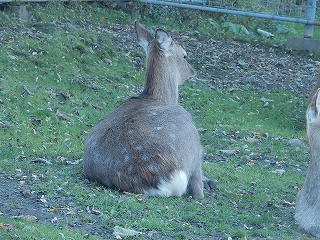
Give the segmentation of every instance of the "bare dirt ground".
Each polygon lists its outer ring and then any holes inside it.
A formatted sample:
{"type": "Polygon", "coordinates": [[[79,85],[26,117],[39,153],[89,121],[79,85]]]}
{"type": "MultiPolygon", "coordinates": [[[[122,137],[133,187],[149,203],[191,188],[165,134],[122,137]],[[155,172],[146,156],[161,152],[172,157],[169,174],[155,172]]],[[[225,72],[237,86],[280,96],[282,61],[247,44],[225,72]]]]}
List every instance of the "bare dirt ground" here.
{"type": "MultiPolygon", "coordinates": [[[[308,57],[310,53],[305,53],[299,56],[290,51],[285,51],[273,46],[254,45],[246,43],[241,43],[234,41],[223,41],[212,38],[204,38],[196,34],[180,33],[172,32],[173,38],[185,48],[193,62],[192,63],[198,73],[197,79],[205,80],[209,88],[223,90],[229,90],[233,88],[239,88],[247,84],[254,86],[257,91],[263,91],[275,89],[286,89],[293,92],[302,98],[306,98],[320,69],[320,62],[314,61],[308,57]]],[[[66,210],[50,212],[45,202],[41,201],[41,192],[36,196],[22,190],[21,186],[17,180],[11,176],[0,172],[0,181],[1,185],[0,198],[1,211],[7,216],[19,216],[23,215],[36,216],[39,222],[44,222],[50,224],[55,224],[51,221],[56,218],[63,219],[69,218],[66,210]]],[[[135,38],[133,27],[122,26],[118,25],[106,26],[98,26],[88,23],[85,25],[76,27],[99,34],[104,33],[112,34],[115,43],[121,45],[124,49],[131,50],[139,47],[135,38]]],[[[99,227],[99,224],[88,224],[84,222],[77,222],[69,220],[68,228],[85,230],[89,235],[96,235],[105,239],[112,235],[112,230],[107,230],[99,227]]],[[[67,199],[57,198],[55,206],[63,206],[67,199]]],[[[144,60],[137,59],[134,64],[144,64],[144,60]]],[[[18,29],[13,30],[19,38],[18,29]]],[[[154,235],[154,239],[159,239],[161,236],[154,235]]],[[[95,215],[97,223],[99,219],[99,215],[95,215]]],[[[36,34],[35,30],[29,32],[36,34]]],[[[39,29],[36,31],[43,31],[43,29],[39,29]]]]}

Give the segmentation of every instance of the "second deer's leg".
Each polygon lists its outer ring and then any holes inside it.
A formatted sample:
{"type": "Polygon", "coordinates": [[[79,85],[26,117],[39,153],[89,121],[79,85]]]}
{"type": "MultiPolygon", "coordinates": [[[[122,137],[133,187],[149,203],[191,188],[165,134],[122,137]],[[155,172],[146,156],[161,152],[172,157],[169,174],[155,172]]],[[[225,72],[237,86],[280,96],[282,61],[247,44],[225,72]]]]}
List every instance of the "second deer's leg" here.
{"type": "Polygon", "coordinates": [[[188,189],[189,194],[193,195],[191,196],[198,199],[202,199],[204,198],[203,189],[202,172],[200,168],[199,167],[191,176],[189,180],[188,189]]]}

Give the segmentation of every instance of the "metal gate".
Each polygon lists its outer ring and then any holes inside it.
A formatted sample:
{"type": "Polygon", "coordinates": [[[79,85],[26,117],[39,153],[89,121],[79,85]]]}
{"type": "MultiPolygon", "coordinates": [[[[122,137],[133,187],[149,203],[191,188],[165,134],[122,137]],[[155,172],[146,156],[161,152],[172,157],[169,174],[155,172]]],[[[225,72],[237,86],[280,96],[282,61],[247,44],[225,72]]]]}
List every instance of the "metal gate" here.
{"type": "Polygon", "coordinates": [[[313,35],[313,30],[314,26],[320,26],[320,21],[315,21],[316,11],[316,4],[317,0],[248,0],[246,1],[234,0],[173,0],[135,0],[136,2],[145,3],[168,6],[204,11],[215,12],[252,17],[262,18],[281,21],[300,23],[305,25],[304,34],[304,38],[311,38],[313,35]]]}

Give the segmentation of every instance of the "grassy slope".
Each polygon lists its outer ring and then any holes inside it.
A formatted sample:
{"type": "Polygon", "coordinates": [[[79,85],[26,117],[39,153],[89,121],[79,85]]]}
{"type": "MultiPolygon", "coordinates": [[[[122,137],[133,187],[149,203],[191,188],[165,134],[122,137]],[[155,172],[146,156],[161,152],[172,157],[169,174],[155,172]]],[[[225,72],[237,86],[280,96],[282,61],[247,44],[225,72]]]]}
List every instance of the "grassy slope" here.
{"type": "MultiPolygon", "coordinates": [[[[295,197],[305,175],[296,169],[306,167],[308,147],[296,149],[287,146],[287,140],[294,137],[305,140],[304,126],[298,119],[304,119],[305,104],[291,93],[283,91],[253,94],[250,87],[229,92],[212,91],[202,83],[190,82],[181,88],[181,102],[192,114],[201,134],[202,142],[205,148],[205,160],[203,167],[205,174],[217,182],[217,194],[206,193],[206,198],[199,202],[186,197],[177,199],[150,198],[141,201],[136,195],[127,195],[120,201],[122,194],[115,191],[108,192],[100,186],[85,184],[80,165],[64,165],[65,160],[75,161],[82,158],[83,143],[92,126],[105,114],[132,94],[131,90],[142,81],[143,75],[132,66],[131,59],[136,53],[128,53],[114,46],[109,35],[91,33],[83,30],[67,31],[59,26],[68,21],[75,25],[89,21],[99,24],[117,23],[130,24],[125,14],[95,5],[78,4],[68,8],[58,4],[41,4],[33,6],[33,12],[42,19],[35,25],[14,21],[10,23],[13,29],[26,30],[17,39],[11,32],[9,40],[1,45],[0,60],[0,120],[2,124],[0,139],[0,171],[14,178],[31,184],[24,186],[31,191],[44,192],[46,199],[57,198],[67,199],[70,205],[80,207],[91,206],[103,213],[101,219],[104,228],[111,229],[117,225],[146,233],[152,229],[165,235],[183,239],[195,238],[199,236],[225,238],[229,236],[237,238],[303,239],[293,219],[295,197]],[[53,165],[30,164],[30,160],[38,157],[47,158],[53,165]],[[28,34],[26,26],[34,32],[40,27],[51,34],[37,33],[28,34]],[[238,154],[230,155],[219,152],[226,149],[236,150],[238,154]],[[63,120],[56,115],[57,110],[73,120],[63,120]],[[250,143],[244,139],[256,136],[261,141],[250,143]],[[260,97],[273,100],[266,108],[260,97]],[[278,169],[286,169],[282,175],[272,172],[278,169]],[[106,65],[104,58],[112,59],[112,65],[106,65]],[[18,168],[24,175],[16,175],[18,168]],[[93,83],[99,88],[87,86],[93,83]],[[126,77],[127,71],[131,77],[126,77]]],[[[16,231],[18,235],[32,237],[24,227],[24,221],[0,218],[0,222],[16,225],[16,230],[10,232],[0,227],[0,235],[11,236],[16,231]]],[[[35,229],[46,239],[59,234],[56,229],[36,224],[35,229]]],[[[78,221],[95,222],[90,217],[85,216],[78,221]]],[[[79,233],[70,233],[74,239],[79,233]]]]}

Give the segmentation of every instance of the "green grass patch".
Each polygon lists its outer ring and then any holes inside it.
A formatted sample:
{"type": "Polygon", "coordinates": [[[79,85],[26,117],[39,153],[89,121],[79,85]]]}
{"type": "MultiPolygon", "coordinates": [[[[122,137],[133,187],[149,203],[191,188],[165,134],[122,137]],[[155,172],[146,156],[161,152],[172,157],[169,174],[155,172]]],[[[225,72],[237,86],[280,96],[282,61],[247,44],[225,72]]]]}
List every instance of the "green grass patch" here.
{"type": "Polygon", "coordinates": [[[31,216],[19,217],[8,219],[10,218],[5,218],[0,216],[0,232],[2,240],[16,239],[14,238],[27,239],[46,239],[50,240],[59,239],[100,239],[95,237],[87,235],[85,232],[76,231],[61,229],[57,227],[53,227],[49,225],[37,223],[31,216]]]}

